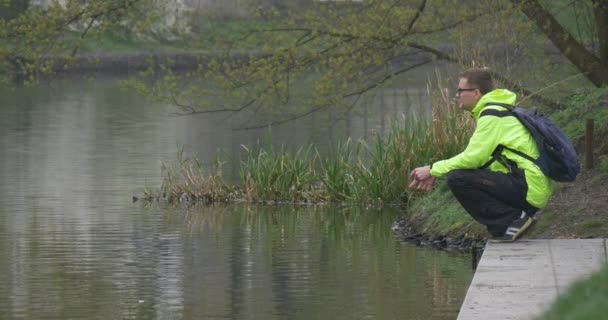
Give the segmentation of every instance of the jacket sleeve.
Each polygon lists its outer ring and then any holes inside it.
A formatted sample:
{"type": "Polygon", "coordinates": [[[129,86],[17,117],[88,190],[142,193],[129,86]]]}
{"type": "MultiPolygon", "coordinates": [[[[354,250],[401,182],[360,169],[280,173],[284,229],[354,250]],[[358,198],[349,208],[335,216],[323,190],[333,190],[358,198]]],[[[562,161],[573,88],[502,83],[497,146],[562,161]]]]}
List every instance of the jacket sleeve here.
{"type": "Polygon", "coordinates": [[[451,171],[458,169],[478,169],[488,161],[498,144],[498,135],[500,118],[493,116],[484,116],[479,118],[476,129],[473,134],[467,146],[463,152],[451,158],[436,162],[432,165],[430,174],[434,177],[443,177],[451,171]]]}

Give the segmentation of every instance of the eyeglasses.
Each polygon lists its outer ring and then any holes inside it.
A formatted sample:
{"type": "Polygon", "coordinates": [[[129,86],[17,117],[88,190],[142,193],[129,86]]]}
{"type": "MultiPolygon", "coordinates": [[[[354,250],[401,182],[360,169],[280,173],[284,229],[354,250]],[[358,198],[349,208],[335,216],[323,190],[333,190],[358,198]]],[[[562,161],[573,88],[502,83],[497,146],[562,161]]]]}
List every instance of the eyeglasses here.
{"type": "Polygon", "coordinates": [[[459,95],[464,91],[471,91],[478,90],[478,88],[457,88],[457,95],[459,95]]]}

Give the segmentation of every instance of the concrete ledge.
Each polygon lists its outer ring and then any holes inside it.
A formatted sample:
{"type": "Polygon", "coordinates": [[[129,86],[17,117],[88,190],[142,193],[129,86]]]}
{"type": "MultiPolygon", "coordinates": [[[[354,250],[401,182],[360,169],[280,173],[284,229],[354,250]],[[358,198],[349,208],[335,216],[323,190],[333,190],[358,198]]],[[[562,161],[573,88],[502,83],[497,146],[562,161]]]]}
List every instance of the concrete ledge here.
{"type": "Polygon", "coordinates": [[[496,319],[533,319],[549,308],[555,299],[575,281],[599,271],[607,259],[606,239],[552,239],[550,240],[522,240],[512,243],[488,243],[476,271],[458,316],[457,320],[496,319]]]}

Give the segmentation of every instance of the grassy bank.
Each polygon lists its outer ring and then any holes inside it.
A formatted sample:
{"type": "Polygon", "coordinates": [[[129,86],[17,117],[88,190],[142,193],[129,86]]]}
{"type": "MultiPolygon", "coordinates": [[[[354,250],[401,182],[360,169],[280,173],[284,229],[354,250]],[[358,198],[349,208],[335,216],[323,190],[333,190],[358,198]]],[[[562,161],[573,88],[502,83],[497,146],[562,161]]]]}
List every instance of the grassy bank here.
{"type": "Polygon", "coordinates": [[[66,34],[64,39],[68,47],[73,46],[79,46],[82,53],[130,54],[146,52],[188,52],[202,50],[218,50],[229,49],[248,50],[269,48],[280,48],[292,45],[295,40],[292,36],[282,33],[276,33],[260,32],[264,30],[278,28],[277,24],[267,21],[251,19],[225,18],[227,19],[199,19],[191,27],[191,32],[173,36],[149,34],[144,35],[136,33],[124,28],[116,27],[111,30],[104,30],[92,33],[83,39],[80,38],[80,33],[71,31],[66,34]]]}
{"type": "Polygon", "coordinates": [[[592,319],[605,319],[607,306],[605,304],[608,298],[608,265],[598,272],[587,279],[579,281],[573,285],[555,301],[550,310],[540,317],[538,320],[592,319]]]}
{"type": "Polygon", "coordinates": [[[464,209],[453,196],[447,185],[446,180],[436,180],[434,191],[427,195],[422,195],[415,200],[408,204],[406,218],[411,228],[414,228],[416,233],[423,234],[431,238],[446,238],[457,239],[461,238],[468,239],[481,239],[485,237],[486,232],[485,227],[473,220],[469,214],[464,209]]]}
{"type": "MultiPolygon", "coordinates": [[[[184,158],[181,153],[176,165],[163,165],[164,179],[160,189],[147,191],[145,198],[162,198],[172,201],[240,201],[274,203],[320,203],[335,202],[355,205],[380,206],[390,204],[406,207],[407,226],[429,237],[477,239],[486,237],[485,228],[476,222],[468,215],[451,194],[444,180],[438,180],[434,191],[428,194],[408,191],[407,186],[411,169],[415,167],[453,156],[465,148],[472,126],[470,117],[450,104],[448,97],[440,96],[433,103],[433,121],[418,121],[413,117],[402,119],[393,123],[387,135],[377,136],[369,141],[345,141],[336,145],[328,155],[321,155],[311,144],[299,148],[275,147],[270,143],[246,147],[246,156],[240,160],[240,180],[233,186],[227,186],[221,175],[220,158],[214,172],[205,172],[196,159],[184,158]]],[[[601,102],[608,92],[604,88],[574,96],[568,104],[571,108],[556,113],[552,116],[577,145],[582,139],[580,133],[584,124],[580,117],[591,114],[601,122],[597,127],[596,136],[600,137],[608,131],[603,120],[608,116],[608,110],[601,102]]],[[[558,199],[553,199],[531,234],[536,235],[545,231],[549,226],[562,225],[556,212],[567,211],[580,215],[587,207],[579,201],[569,201],[565,204],[560,204],[560,199],[569,199],[562,192],[576,189],[576,183],[557,186],[558,199]]],[[[599,173],[582,179],[588,183],[604,181],[608,174],[608,166],[604,141],[598,139],[597,149],[599,173]]],[[[603,231],[608,222],[603,216],[596,216],[585,222],[581,226],[603,231]]],[[[578,192],[582,194],[591,194],[584,190],[590,186],[583,186],[578,192]]],[[[592,189],[603,190],[595,184],[592,189]]],[[[583,195],[573,195],[580,199],[583,195]]]]}

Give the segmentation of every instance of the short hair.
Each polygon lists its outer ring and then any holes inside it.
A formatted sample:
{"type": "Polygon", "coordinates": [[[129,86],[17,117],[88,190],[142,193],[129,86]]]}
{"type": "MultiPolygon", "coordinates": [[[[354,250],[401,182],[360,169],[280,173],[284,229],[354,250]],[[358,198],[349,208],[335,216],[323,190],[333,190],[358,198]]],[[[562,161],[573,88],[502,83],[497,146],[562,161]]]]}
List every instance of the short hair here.
{"type": "Polygon", "coordinates": [[[469,85],[473,86],[479,89],[482,95],[488,93],[494,89],[492,77],[491,72],[489,68],[470,68],[460,73],[460,78],[465,78],[469,85]]]}

